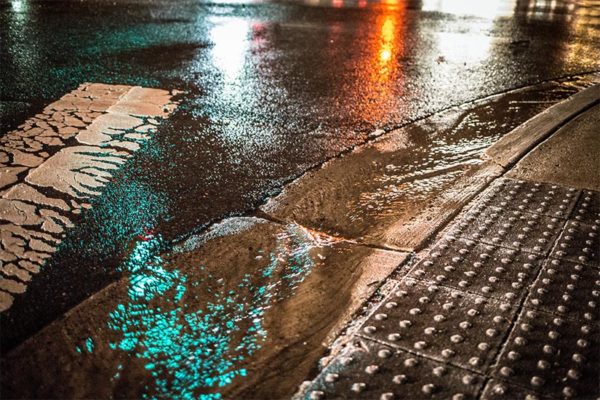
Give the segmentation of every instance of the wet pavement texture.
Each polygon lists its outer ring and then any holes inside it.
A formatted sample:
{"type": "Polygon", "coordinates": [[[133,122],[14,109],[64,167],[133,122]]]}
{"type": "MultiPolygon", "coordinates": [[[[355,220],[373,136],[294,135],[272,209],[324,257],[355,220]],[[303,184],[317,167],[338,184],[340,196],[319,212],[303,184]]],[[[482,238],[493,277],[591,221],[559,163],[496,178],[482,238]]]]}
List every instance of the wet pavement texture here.
{"type": "MultiPolygon", "coordinates": [[[[115,165],[103,163],[96,153],[93,157],[77,155],[77,147],[66,147],[32,172],[37,179],[24,178],[28,168],[18,167],[4,195],[6,204],[4,220],[14,225],[57,220],[55,214],[22,221],[19,209],[34,210],[42,200],[20,204],[31,194],[23,193],[22,181],[26,180],[46,186],[65,180],[54,189],[45,188],[45,202],[51,197],[70,204],[74,198],[85,206],[86,211],[78,215],[63,212],[58,216],[68,218],[58,241],[42,237],[48,247],[41,253],[48,261],[33,260],[41,265],[30,266],[32,252],[17,251],[17,260],[5,259],[9,263],[35,269],[32,280],[11,264],[3,267],[8,293],[2,304],[12,303],[12,307],[2,314],[3,323],[12,328],[2,331],[4,347],[11,347],[69,308],[123,275],[118,266],[140,238],[149,233],[162,236],[166,243],[173,242],[169,232],[185,236],[201,228],[183,217],[197,211],[202,204],[185,196],[172,198],[171,186],[160,186],[161,181],[147,180],[157,166],[153,161],[140,169],[134,165],[142,158],[147,161],[157,157],[155,144],[163,137],[160,130],[177,116],[173,114],[158,127],[136,120],[106,120],[108,114],[77,127],[67,127],[73,144],[101,145],[105,154],[122,157],[115,165]],[[74,170],[88,169],[89,174],[63,172],[56,175],[56,168],[44,166],[58,157],[63,161],[77,160],[74,170]],[[123,160],[132,157],[131,163],[123,165],[123,160]],[[108,129],[109,134],[101,134],[98,129],[108,129]],[[74,186],[65,184],[69,175],[74,186]],[[73,154],[60,158],[66,150],[73,154]],[[176,205],[182,206],[179,210],[171,210],[176,205]],[[97,166],[110,166],[109,170],[97,166]],[[86,184],[80,185],[82,176],[86,184]]],[[[300,186],[303,195],[295,198],[310,200],[313,194],[301,187],[308,177],[309,186],[317,182],[315,194],[329,193],[318,206],[292,214],[293,219],[262,208],[273,216],[291,223],[297,221],[306,227],[339,236],[340,229],[329,229],[327,222],[338,220],[337,226],[352,228],[341,235],[386,247],[399,248],[411,246],[394,246],[403,241],[394,229],[421,211],[421,205],[431,199],[438,199],[445,190],[447,198],[462,197],[449,190],[471,167],[479,165],[482,151],[506,132],[542,108],[590,83],[594,77],[558,83],[546,83],[439,113],[416,124],[383,136],[369,145],[332,161],[315,173],[325,177],[325,183],[314,180],[314,173],[307,174],[290,188],[300,186]],[[312,209],[329,217],[315,224],[312,209]],[[376,233],[392,227],[383,235],[376,233]],[[420,145],[428,151],[417,151],[420,145]]],[[[171,182],[182,186],[188,181],[190,190],[206,176],[201,172],[185,169],[179,172],[195,175],[180,183],[175,175],[171,182]]],[[[11,230],[6,246],[14,250],[30,241],[28,236],[11,230]],[[20,241],[14,248],[14,236],[20,241]]],[[[34,118],[21,129],[38,134],[40,127],[28,128],[41,122],[34,118]]],[[[481,163],[482,184],[494,175],[481,163]]],[[[227,207],[233,204],[207,202],[215,207],[227,207]]],[[[46,146],[45,150],[51,153],[60,146],[46,146]]],[[[126,99],[119,101],[108,110],[127,103],[126,99]]],[[[471,181],[467,180],[465,193],[469,194],[471,181]]],[[[421,236],[408,234],[411,241],[421,236]]]]}
{"type": "MultiPolygon", "coordinates": [[[[593,4],[558,2],[548,6],[530,2],[497,1],[482,8],[463,3],[447,5],[423,1],[391,3],[351,2],[246,2],[224,3],[136,1],[54,2],[18,0],[2,2],[0,16],[2,75],[0,79],[3,134],[85,81],[183,90],[176,98],[179,108],[113,179],[78,220],[49,261],[9,310],[2,314],[2,348],[10,348],[77,303],[122,276],[117,267],[139,236],[151,231],[169,241],[195,233],[221,218],[249,212],[291,180],[310,169],[388,130],[459,104],[536,83],[596,71],[597,16],[593,4]]],[[[433,159],[460,157],[492,140],[545,107],[590,84],[586,77],[549,83],[523,102],[510,105],[516,116],[499,128],[448,143],[454,150],[433,155],[433,159]]],[[[405,198],[437,195],[426,187],[406,192],[405,198]]],[[[419,160],[410,157],[400,163],[407,165],[419,160]]],[[[448,183],[434,172],[438,181],[448,183]]]]}
{"type": "Polygon", "coordinates": [[[416,236],[403,234],[402,230],[413,217],[426,207],[438,206],[431,203],[449,190],[457,187],[457,181],[476,166],[482,170],[491,169],[482,160],[482,152],[515,126],[517,121],[524,122],[524,118],[531,110],[529,102],[538,102],[542,92],[555,90],[553,83],[541,87],[519,90],[444,111],[389,133],[353,150],[342,157],[334,159],[285,186],[281,194],[268,200],[261,210],[278,219],[295,222],[319,231],[384,247],[410,250],[416,236]]]}
{"type": "Polygon", "coordinates": [[[502,178],[494,182],[431,250],[394,288],[376,307],[344,349],[340,351],[314,381],[304,383],[296,398],[318,399],[337,398],[433,398],[456,399],[479,398],[597,398],[600,394],[597,369],[600,351],[599,330],[600,270],[589,255],[598,248],[596,239],[600,230],[600,218],[581,219],[573,206],[579,200],[586,204],[600,199],[600,193],[528,181],[519,181],[502,178]],[[546,217],[537,210],[554,215],[562,237],[572,235],[569,226],[586,224],[585,238],[561,246],[561,239],[544,235],[544,227],[530,230],[526,237],[552,244],[540,251],[500,241],[497,247],[488,244],[504,229],[520,230],[530,224],[521,224],[514,212],[527,214],[527,222],[546,217]],[[476,222],[471,219],[483,208],[493,210],[504,223],[496,228],[492,219],[476,222]],[[489,200],[506,197],[527,199],[528,211],[520,211],[524,201],[510,201],[502,208],[495,208],[489,200]],[[464,224],[471,226],[490,225],[494,227],[475,238],[463,228],[464,224]],[[577,260],[563,258],[567,254],[582,254],[577,260]]]}
{"type": "MultiPolygon", "coordinates": [[[[143,125],[127,126],[127,132],[114,133],[121,142],[137,148],[126,155],[129,160],[107,177],[102,170],[92,171],[103,188],[78,215],[70,216],[73,225],[59,242],[33,242],[41,250],[57,243],[56,252],[39,268],[2,264],[2,293],[10,292],[12,307],[0,315],[2,352],[10,349],[64,313],[102,289],[122,290],[105,304],[99,300],[97,307],[107,315],[89,315],[89,322],[80,324],[77,332],[54,332],[58,351],[32,355],[36,367],[54,365],[55,354],[64,354],[66,369],[41,376],[40,393],[88,396],[90,387],[116,393],[138,396],[186,386],[168,386],[157,371],[178,364],[197,374],[197,358],[181,359],[187,344],[174,341],[157,342],[156,330],[179,329],[178,318],[184,318],[193,330],[199,314],[169,308],[165,315],[140,316],[137,309],[118,309],[118,295],[150,301],[168,291],[167,305],[174,306],[179,298],[219,281],[194,269],[198,260],[193,257],[180,268],[190,268],[189,277],[171,269],[150,268],[151,276],[138,277],[131,261],[149,248],[162,255],[171,253],[173,243],[202,231],[212,223],[235,215],[249,214],[288,183],[329,160],[355,156],[352,149],[369,141],[374,143],[362,151],[380,160],[371,167],[347,171],[356,180],[376,181],[365,193],[347,192],[336,227],[305,214],[307,237],[319,237],[311,229],[379,245],[381,237],[369,238],[368,224],[382,224],[419,211],[415,204],[425,204],[455,183],[488,145],[536,113],[594,83],[599,66],[597,6],[592,2],[493,1],[484,6],[463,2],[446,3],[426,1],[393,2],[345,1],[270,2],[52,1],[11,0],[0,3],[0,107],[3,138],[50,105],[86,82],[159,88],[173,94],[177,109],[146,138],[125,135],[145,135],[143,125]],[[54,377],[80,368],[83,355],[98,355],[74,379],[75,385],[55,389],[54,377]],[[154,357],[132,345],[144,342],[123,316],[134,317],[133,327],[142,326],[149,348],[165,357],[159,366],[144,361],[154,357]],[[433,115],[402,132],[394,131],[375,143],[376,136],[433,115]],[[82,385],[80,381],[89,370],[109,372],[82,385]],[[100,343],[89,329],[112,332],[100,343]],[[130,277],[142,279],[131,283],[145,290],[126,289],[130,277]]],[[[358,305],[407,254],[362,247],[343,261],[353,266],[353,275],[340,268],[314,286],[315,290],[283,288],[280,308],[273,307],[275,317],[303,304],[324,318],[323,330],[316,333],[301,367],[307,369],[326,333],[333,334],[358,305]],[[355,299],[341,306],[327,296],[329,285],[345,279],[344,296],[355,299]],[[384,258],[375,276],[359,278],[371,251],[384,258]],[[321,303],[310,300],[318,292],[321,303]]],[[[210,398],[224,393],[249,395],[268,389],[268,384],[244,387],[243,373],[261,371],[250,379],[273,379],[274,370],[259,366],[274,359],[256,355],[217,357],[219,377],[203,376],[200,391],[210,398]],[[221,389],[237,376],[236,385],[221,389]]],[[[286,366],[294,363],[304,341],[294,336],[275,338],[277,328],[270,329],[264,346],[290,352],[286,366]]],[[[230,263],[220,272],[225,276],[238,273],[263,283],[265,266],[259,263],[230,263]]],[[[22,200],[33,193],[15,185],[2,189],[2,195],[22,200]]],[[[67,137],[84,130],[96,115],[67,124],[67,137]]],[[[24,176],[23,170],[12,170],[7,176],[12,185],[24,176]]],[[[328,180],[333,185],[345,180],[339,171],[328,180]]],[[[34,198],[42,202],[55,193],[49,189],[34,198]]],[[[297,224],[285,218],[272,231],[297,224]]],[[[200,382],[195,375],[173,378],[200,382]]],[[[229,338],[227,334],[214,339],[218,345],[229,338]]],[[[231,331],[231,322],[223,319],[220,323],[231,331]]],[[[295,245],[286,250],[298,257],[295,245]]],[[[329,236],[331,242],[350,243],[329,236]]],[[[291,390],[291,380],[280,389],[291,390]]],[[[574,233],[588,231],[576,225],[574,233]]],[[[345,243],[333,247],[342,252],[345,243]]],[[[205,302],[194,311],[207,309],[205,302]]]]}
{"type": "Polygon", "coordinates": [[[321,356],[326,342],[337,336],[350,318],[377,289],[382,281],[406,258],[406,254],[364,247],[316,233],[294,224],[282,225],[254,217],[234,217],[215,225],[204,234],[193,236],[166,252],[162,237],[148,236],[138,242],[123,267],[127,276],[79,305],[66,316],[33,337],[3,359],[2,388],[4,396],[23,398],[137,398],[142,395],[151,398],[252,398],[261,399],[289,397],[321,356]]]}

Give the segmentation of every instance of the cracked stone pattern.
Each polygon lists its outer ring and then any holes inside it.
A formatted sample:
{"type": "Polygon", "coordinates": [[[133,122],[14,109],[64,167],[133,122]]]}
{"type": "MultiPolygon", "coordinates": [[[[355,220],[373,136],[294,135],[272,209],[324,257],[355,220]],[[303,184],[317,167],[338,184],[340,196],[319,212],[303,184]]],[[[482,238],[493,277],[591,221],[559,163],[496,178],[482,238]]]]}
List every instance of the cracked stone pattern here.
{"type": "Polygon", "coordinates": [[[0,312],[7,310],[12,305],[15,295],[26,292],[27,284],[53,254],[63,238],[67,229],[72,227],[74,218],[89,206],[90,198],[99,195],[112,176],[153,133],[160,121],[168,117],[177,106],[171,99],[175,92],[131,86],[86,83],[45,108],[42,113],[35,115],[17,128],[0,138],[0,312]]]}
{"type": "Polygon", "coordinates": [[[358,397],[380,399],[405,398],[553,399],[562,398],[599,398],[600,332],[598,305],[600,293],[600,268],[598,263],[600,216],[600,193],[535,182],[518,181],[504,178],[493,183],[435,245],[386,298],[376,305],[373,312],[352,337],[355,342],[336,356],[314,380],[303,384],[295,398],[345,398],[358,397]],[[417,365],[424,360],[439,366],[421,371],[413,386],[397,389],[388,382],[407,382],[406,365],[417,365]],[[452,392],[444,384],[454,388],[461,371],[483,379],[474,391],[452,392]],[[384,368],[378,359],[380,355],[391,358],[404,355],[413,359],[384,368]],[[451,370],[452,374],[440,385],[435,368],[451,370]]]}

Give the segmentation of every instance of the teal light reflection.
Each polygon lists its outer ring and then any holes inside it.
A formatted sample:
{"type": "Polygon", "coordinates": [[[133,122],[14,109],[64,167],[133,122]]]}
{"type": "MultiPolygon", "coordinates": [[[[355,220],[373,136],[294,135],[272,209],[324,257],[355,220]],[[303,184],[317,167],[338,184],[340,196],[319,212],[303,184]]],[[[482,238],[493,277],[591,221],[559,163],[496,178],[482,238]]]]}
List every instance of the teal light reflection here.
{"type": "Polygon", "coordinates": [[[94,343],[92,338],[87,338],[85,343],[87,351],[90,353],[93,353],[94,347],[94,343]]]}
{"type": "Polygon", "coordinates": [[[219,389],[231,384],[234,378],[246,376],[248,372],[241,363],[259,350],[267,337],[263,324],[265,312],[277,302],[291,295],[300,282],[304,280],[315,265],[310,253],[317,243],[309,232],[297,227],[291,227],[276,238],[275,250],[269,254],[267,265],[256,271],[244,274],[234,290],[226,290],[216,277],[207,272],[204,266],[195,267],[203,280],[195,280],[177,270],[168,270],[159,254],[166,248],[160,237],[149,237],[138,242],[123,267],[130,274],[127,303],[118,305],[110,314],[109,328],[119,333],[120,341],[109,344],[113,350],[127,352],[145,361],[145,368],[153,379],[153,387],[146,388],[145,398],[222,399],[219,389]],[[190,306],[198,303],[194,296],[200,287],[207,298],[201,299],[201,306],[190,306]]]}

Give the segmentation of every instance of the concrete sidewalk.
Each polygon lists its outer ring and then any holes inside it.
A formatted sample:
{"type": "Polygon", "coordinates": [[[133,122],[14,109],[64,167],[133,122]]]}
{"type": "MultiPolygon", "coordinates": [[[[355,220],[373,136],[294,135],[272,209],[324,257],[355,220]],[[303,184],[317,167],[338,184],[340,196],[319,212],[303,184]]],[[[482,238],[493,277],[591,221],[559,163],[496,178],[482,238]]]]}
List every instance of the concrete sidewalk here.
{"type": "MultiPolygon", "coordinates": [[[[332,357],[322,360],[323,370],[314,380],[304,384],[295,398],[319,399],[323,398],[408,399],[428,398],[449,399],[481,398],[485,399],[598,398],[600,394],[600,309],[600,184],[600,106],[596,105],[568,123],[526,155],[502,178],[497,179],[452,222],[408,273],[399,273],[389,282],[395,286],[385,298],[373,304],[373,311],[338,341],[332,357]]],[[[487,153],[497,155],[502,143],[487,153]]]]}
{"type": "MultiPolygon", "coordinates": [[[[2,398],[74,398],[137,397],[184,398],[287,398],[311,373],[318,378],[305,384],[297,397],[350,397],[447,398],[460,393],[467,397],[480,396],[491,377],[512,390],[537,391],[514,376],[504,376],[494,369],[517,318],[527,318],[529,287],[553,260],[563,260],[551,248],[568,220],[575,215],[588,219],[584,198],[597,196],[580,192],[592,181],[557,181],[558,187],[499,178],[507,172],[520,180],[547,181],[533,173],[547,172],[548,168],[531,168],[543,157],[547,165],[555,165],[552,140],[572,149],[585,148],[588,155],[580,164],[592,171],[599,165],[592,146],[599,148],[591,118],[597,118],[597,106],[555,132],[557,128],[598,102],[599,85],[584,90],[517,128],[489,149],[485,161],[479,157],[490,142],[477,142],[472,152],[446,167],[428,200],[402,210],[397,203],[387,205],[394,213],[370,208],[360,201],[365,193],[393,197],[393,187],[411,191],[408,182],[419,184],[430,180],[417,165],[397,174],[401,181],[385,181],[390,165],[404,165],[404,153],[431,145],[433,127],[452,132],[473,115],[486,125],[485,113],[490,113],[494,132],[498,117],[515,124],[511,106],[536,94],[517,91],[437,114],[409,127],[388,133],[290,183],[279,196],[268,201],[257,215],[228,218],[174,246],[150,233],[132,244],[130,255],[122,264],[123,278],[92,296],[9,352],[2,361],[2,398]],[[443,232],[429,257],[415,266],[413,259],[453,217],[484,189],[470,212],[462,216],[468,223],[443,232]],[[321,360],[322,372],[318,373],[316,362],[333,341],[331,355],[321,360]],[[470,260],[479,270],[467,269],[461,259],[470,260]],[[530,155],[513,168],[514,163],[529,151],[530,155]],[[488,237],[493,230],[504,231],[503,235],[488,237]],[[360,216],[353,212],[356,204],[362,205],[360,216]],[[416,372],[394,372],[405,367],[416,372]],[[552,138],[530,151],[554,132],[552,138]],[[399,332],[412,326],[412,333],[399,332]]],[[[591,385],[586,368],[570,374],[579,377],[584,386],[566,385],[551,390],[580,392],[591,385]]],[[[575,357],[595,367],[596,342],[584,338],[587,347],[575,357]]],[[[580,315],[561,317],[566,327],[593,312],[582,309],[580,315]]],[[[579,173],[574,159],[569,158],[574,177],[579,173]]],[[[582,264],[587,278],[595,267],[582,264]]],[[[589,334],[592,338],[597,324],[597,312],[589,334]]],[[[440,145],[461,146],[460,140],[440,145]]],[[[552,377],[534,375],[552,382],[552,377]]]]}

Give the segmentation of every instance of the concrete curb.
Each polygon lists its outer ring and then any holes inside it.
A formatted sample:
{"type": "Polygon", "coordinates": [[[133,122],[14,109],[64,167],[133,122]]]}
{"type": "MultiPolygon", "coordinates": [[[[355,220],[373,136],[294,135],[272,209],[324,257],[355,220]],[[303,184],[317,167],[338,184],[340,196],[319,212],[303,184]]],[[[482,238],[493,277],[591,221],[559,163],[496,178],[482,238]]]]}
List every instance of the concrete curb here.
{"type": "Polygon", "coordinates": [[[587,88],[552,106],[523,123],[504,136],[486,150],[482,154],[483,163],[470,168],[462,179],[455,184],[459,189],[455,197],[453,191],[440,197],[431,208],[437,212],[433,216],[428,213],[422,214],[399,230],[399,234],[407,238],[411,238],[409,247],[400,249],[404,251],[418,251],[424,248],[435,235],[439,232],[469,203],[481,192],[487,188],[492,182],[506,173],[538,145],[551,137],[564,125],[598,104],[600,104],[600,84],[587,88]]]}
{"type": "Polygon", "coordinates": [[[545,111],[532,118],[504,136],[497,142],[488,148],[484,153],[484,159],[490,160],[504,168],[512,167],[521,158],[536,146],[555,132],[561,126],[587,109],[600,102],[600,85],[595,85],[580,92],[561,102],[550,107],[545,111]]]}
{"type": "MultiPolygon", "coordinates": [[[[426,249],[437,235],[445,230],[458,215],[495,181],[507,173],[539,144],[550,138],[569,122],[600,103],[600,85],[594,85],[548,108],[514,129],[485,151],[483,155],[483,163],[472,167],[466,172],[465,176],[456,183],[455,189],[437,199],[430,209],[436,214],[424,213],[400,229],[403,235],[412,238],[411,248],[405,250],[414,253],[426,249]]],[[[367,311],[360,315],[356,315],[348,322],[344,334],[340,335],[329,348],[329,354],[320,360],[320,367],[324,369],[336,356],[340,354],[372,312],[380,299],[374,296],[363,305],[362,309],[367,311]]],[[[389,293],[393,284],[401,278],[395,273],[382,283],[378,295],[389,293]]],[[[296,400],[300,399],[308,387],[307,382],[302,385],[292,398],[296,400]]],[[[402,276],[409,270],[404,268],[402,276]]]]}

